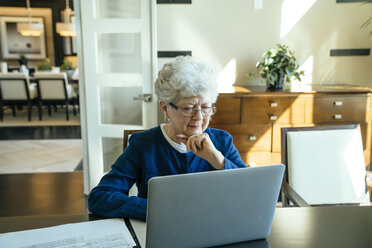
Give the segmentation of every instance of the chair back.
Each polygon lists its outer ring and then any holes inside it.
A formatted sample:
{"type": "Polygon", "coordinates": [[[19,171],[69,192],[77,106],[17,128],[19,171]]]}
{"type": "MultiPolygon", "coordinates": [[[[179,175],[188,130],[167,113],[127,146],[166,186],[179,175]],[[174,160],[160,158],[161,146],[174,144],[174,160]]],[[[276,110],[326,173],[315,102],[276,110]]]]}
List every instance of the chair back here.
{"type": "Polygon", "coordinates": [[[340,125],[338,126],[326,126],[291,128],[282,128],[282,161],[287,167],[287,173],[285,177],[291,187],[307,202],[312,205],[327,204],[343,204],[368,202],[368,190],[366,193],[366,173],[362,139],[359,125],[340,125]]]}
{"type": "Polygon", "coordinates": [[[27,76],[26,78],[26,75],[22,73],[0,73],[0,85],[1,99],[4,100],[26,100],[30,99],[29,84],[29,80],[27,76]]]}
{"type": "MultiPolygon", "coordinates": [[[[129,136],[134,133],[143,131],[145,130],[124,130],[123,133],[123,152],[128,145],[129,136]]],[[[135,183],[130,189],[128,195],[129,196],[137,196],[138,194],[138,189],[135,183]]]]}
{"type": "Polygon", "coordinates": [[[67,87],[68,83],[67,74],[64,72],[60,73],[38,72],[34,74],[34,77],[38,84],[40,98],[46,100],[61,100],[66,99],[68,98],[67,87]]]}
{"type": "Polygon", "coordinates": [[[145,130],[124,130],[123,133],[123,152],[128,145],[129,136],[134,133],[136,132],[140,132],[145,130]]]}

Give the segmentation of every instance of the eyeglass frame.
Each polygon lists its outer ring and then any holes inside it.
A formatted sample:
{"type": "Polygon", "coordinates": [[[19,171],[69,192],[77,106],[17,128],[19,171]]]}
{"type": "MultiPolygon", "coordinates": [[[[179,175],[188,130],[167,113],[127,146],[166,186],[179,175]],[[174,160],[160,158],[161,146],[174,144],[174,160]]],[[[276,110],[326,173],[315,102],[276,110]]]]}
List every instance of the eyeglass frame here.
{"type": "Polygon", "coordinates": [[[172,103],[168,103],[168,105],[172,107],[174,109],[178,111],[182,116],[187,117],[192,117],[194,116],[200,111],[203,118],[205,117],[209,117],[215,114],[217,110],[214,104],[210,105],[212,106],[207,108],[210,108],[212,110],[212,114],[208,115],[204,115],[202,111],[203,108],[195,109],[197,108],[192,108],[193,112],[192,115],[185,115],[185,114],[180,107],[177,106],[172,103]]]}

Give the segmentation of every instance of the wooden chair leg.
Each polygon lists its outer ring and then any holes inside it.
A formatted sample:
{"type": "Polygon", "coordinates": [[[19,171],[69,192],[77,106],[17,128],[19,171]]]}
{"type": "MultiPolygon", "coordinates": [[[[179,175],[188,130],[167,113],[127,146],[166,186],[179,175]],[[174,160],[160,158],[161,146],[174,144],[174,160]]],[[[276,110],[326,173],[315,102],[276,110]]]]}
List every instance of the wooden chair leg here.
{"type": "Polygon", "coordinates": [[[4,113],[3,108],[3,104],[4,103],[0,102],[0,120],[3,121],[3,115],[4,113]]]}
{"type": "Polygon", "coordinates": [[[68,110],[69,106],[69,102],[68,99],[65,103],[66,107],[66,120],[69,121],[69,108],[68,110]]]}
{"type": "Polygon", "coordinates": [[[28,121],[30,122],[31,121],[32,107],[32,106],[31,102],[28,102],[28,121]]]}
{"type": "Polygon", "coordinates": [[[79,94],[76,98],[77,111],[79,114],[80,110],[80,101],[79,94]]]}
{"type": "Polygon", "coordinates": [[[50,118],[51,114],[51,106],[49,102],[48,104],[48,115],[50,118]]]}
{"type": "Polygon", "coordinates": [[[15,106],[13,104],[11,105],[12,113],[13,117],[16,117],[16,113],[15,106]]]}
{"type": "Polygon", "coordinates": [[[76,98],[73,98],[73,113],[75,117],[77,112],[76,109],[76,98]]]}
{"type": "Polygon", "coordinates": [[[42,118],[42,104],[40,100],[38,102],[38,109],[39,119],[41,122],[42,118]]]}

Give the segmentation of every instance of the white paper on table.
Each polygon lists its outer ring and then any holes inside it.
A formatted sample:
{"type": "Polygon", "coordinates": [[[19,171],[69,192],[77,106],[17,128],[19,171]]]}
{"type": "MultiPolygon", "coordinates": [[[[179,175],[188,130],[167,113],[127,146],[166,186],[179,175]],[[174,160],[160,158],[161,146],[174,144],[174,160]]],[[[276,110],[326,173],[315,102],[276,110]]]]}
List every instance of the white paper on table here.
{"type": "Polygon", "coordinates": [[[65,248],[69,247],[90,248],[99,248],[103,247],[108,248],[113,248],[132,247],[136,245],[127,227],[122,219],[106,219],[102,220],[67,224],[51,227],[10,233],[0,234],[0,247],[15,248],[49,248],[60,247],[65,248]]]}

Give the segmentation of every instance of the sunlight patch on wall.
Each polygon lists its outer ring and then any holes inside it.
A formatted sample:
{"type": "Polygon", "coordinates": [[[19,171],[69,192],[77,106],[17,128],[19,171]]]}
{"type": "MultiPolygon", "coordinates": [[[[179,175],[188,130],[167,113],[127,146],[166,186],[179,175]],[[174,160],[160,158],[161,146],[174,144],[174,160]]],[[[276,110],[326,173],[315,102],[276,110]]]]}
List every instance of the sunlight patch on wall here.
{"type": "MultiPolygon", "coordinates": [[[[192,51],[192,56],[196,57],[207,63],[211,64],[215,68],[217,72],[223,66],[219,63],[220,59],[216,56],[219,55],[213,49],[210,44],[209,38],[205,34],[203,30],[199,28],[197,23],[193,22],[186,16],[172,16],[172,23],[166,23],[169,27],[169,33],[168,37],[165,37],[168,41],[158,41],[158,44],[162,43],[165,47],[161,50],[173,50],[192,51]]],[[[164,39],[164,37],[160,38],[164,39]]]]}
{"type": "Polygon", "coordinates": [[[218,90],[220,92],[234,92],[233,84],[235,83],[236,79],[236,64],[237,66],[236,60],[237,59],[233,58],[227,64],[220,72],[217,76],[218,90]]]}
{"type": "Polygon", "coordinates": [[[314,56],[312,55],[310,55],[305,61],[301,66],[300,64],[299,71],[304,71],[305,75],[301,78],[301,83],[304,84],[311,84],[313,79],[314,61],[314,56]]]}
{"type": "Polygon", "coordinates": [[[283,38],[288,34],[297,23],[306,13],[315,3],[318,0],[283,0],[282,6],[281,19],[281,36],[279,37],[283,38]]]}
{"type": "Polygon", "coordinates": [[[312,55],[311,54],[299,68],[298,71],[304,71],[305,75],[301,77],[301,81],[296,80],[292,80],[292,82],[290,86],[292,91],[293,90],[296,91],[311,90],[311,86],[313,78],[314,62],[314,56],[312,55]]]}

